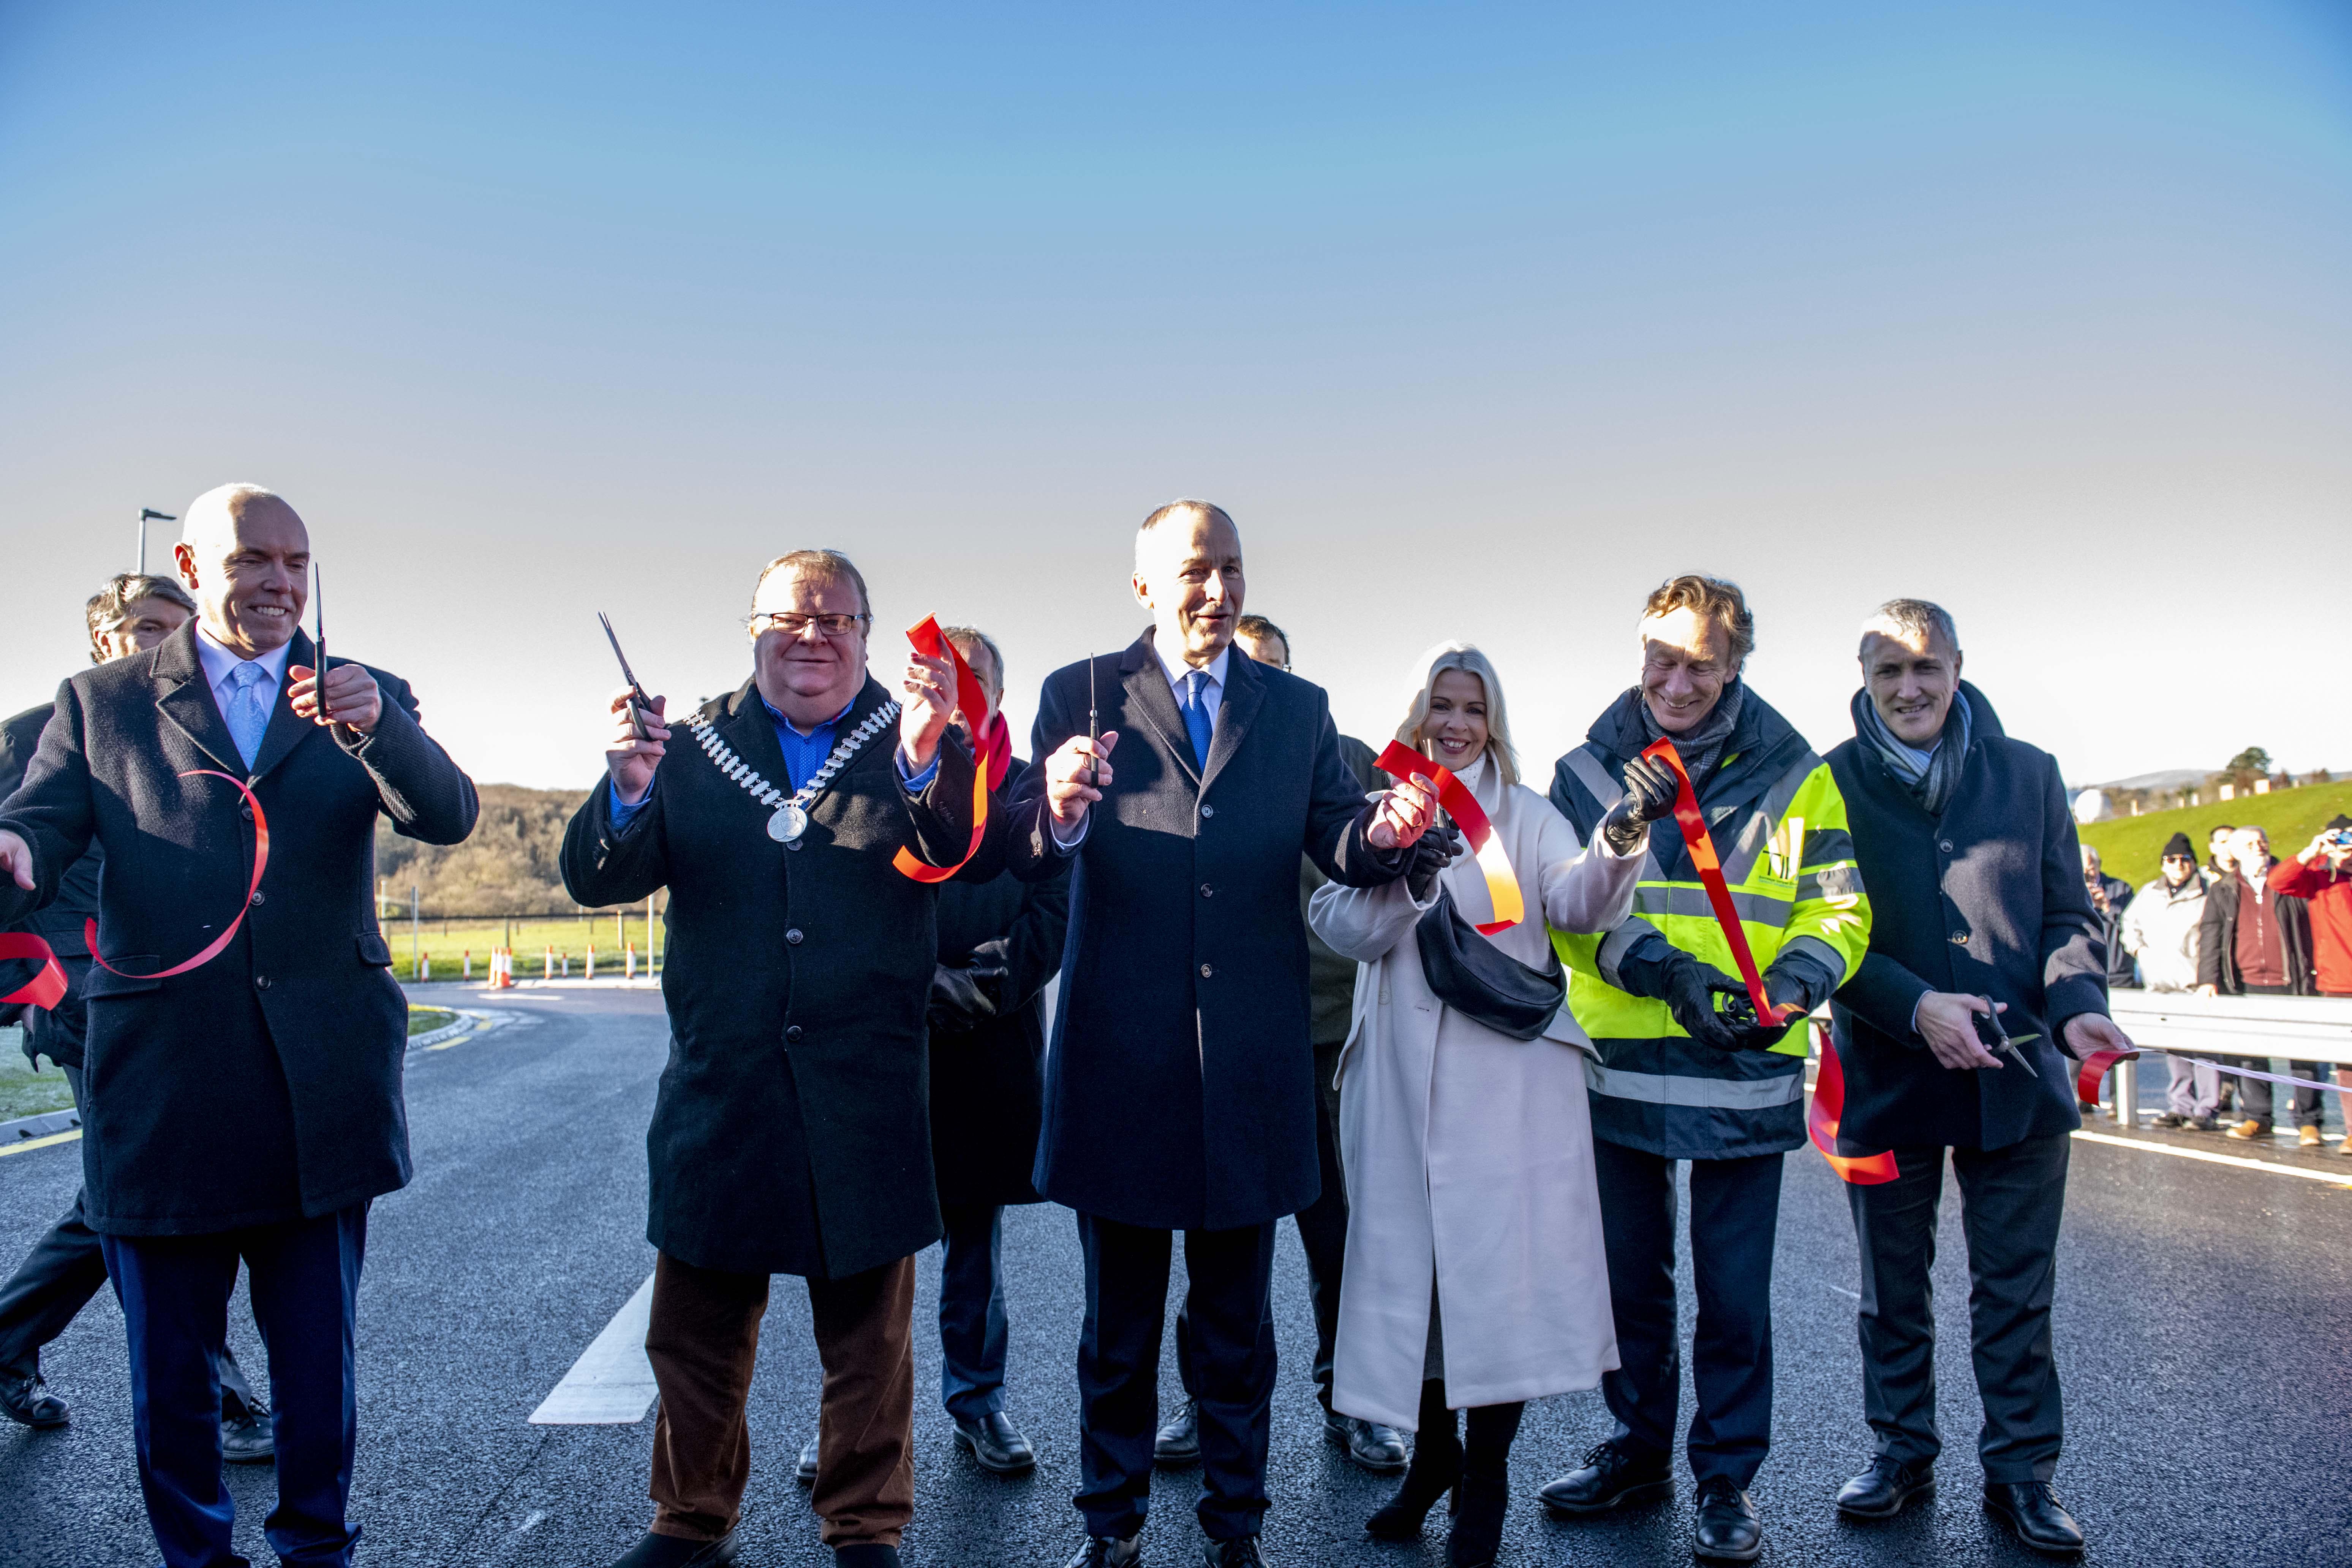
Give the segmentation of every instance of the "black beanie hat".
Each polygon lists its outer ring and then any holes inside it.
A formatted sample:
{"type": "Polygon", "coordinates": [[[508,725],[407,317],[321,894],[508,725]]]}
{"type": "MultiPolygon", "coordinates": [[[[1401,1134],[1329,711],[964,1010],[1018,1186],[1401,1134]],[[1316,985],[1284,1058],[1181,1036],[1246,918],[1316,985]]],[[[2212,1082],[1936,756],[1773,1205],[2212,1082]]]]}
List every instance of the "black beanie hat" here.
{"type": "Polygon", "coordinates": [[[2352,828],[2352,818],[2339,813],[2326,824],[2326,829],[2332,831],[2352,828]]]}
{"type": "Polygon", "coordinates": [[[2166,844],[2163,853],[2165,858],[2180,857],[2195,861],[2198,858],[2189,837],[2184,832],[2176,832],[2166,844]]]}

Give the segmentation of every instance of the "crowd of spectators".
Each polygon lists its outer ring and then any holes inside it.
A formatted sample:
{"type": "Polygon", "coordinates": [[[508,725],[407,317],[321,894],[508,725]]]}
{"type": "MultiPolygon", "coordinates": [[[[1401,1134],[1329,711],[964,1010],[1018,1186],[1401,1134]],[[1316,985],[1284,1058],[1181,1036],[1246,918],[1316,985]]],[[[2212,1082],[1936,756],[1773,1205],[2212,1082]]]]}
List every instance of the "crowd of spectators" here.
{"type": "MultiPolygon", "coordinates": [[[[2294,858],[2283,861],[2273,855],[2266,830],[2257,826],[2218,825],[2210,834],[2203,866],[2189,836],[2177,832],[2165,847],[2160,874],[2137,891],[2104,872],[2095,849],[2081,849],[2085,886],[2109,935],[2111,985],[2218,995],[2316,995],[2352,998],[2352,819],[2338,814],[2294,858]]],[[[2214,1066],[2171,1058],[2167,1110],[2153,1120],[2162,1127],[2219,1131],[2231,1114],[2227,1135],[2243,1142],[2273,1137],[2276,1105],[2271,1083],[2249,1078],[2227,1083],[2214,1066]]],[[[2302,1147],[2323,1145],[2324,1092],[2300,1086],[2293,1089],[2290,1110],[2302,1147]]],[[[2222,1057],[2219,1067],[2267,1070],[2264,1058],[2222,1057]]],[[[2318,1081],[2324,1064],[2295,1061],[2289,1076],[2318,1081]]],[[[2336,1083],[2352,1089],[2352,1068],[2337,1068],[2336,1083]]],[[[2336,1152],[2352,1157],[2352,1125],[2336,1152]]]]}

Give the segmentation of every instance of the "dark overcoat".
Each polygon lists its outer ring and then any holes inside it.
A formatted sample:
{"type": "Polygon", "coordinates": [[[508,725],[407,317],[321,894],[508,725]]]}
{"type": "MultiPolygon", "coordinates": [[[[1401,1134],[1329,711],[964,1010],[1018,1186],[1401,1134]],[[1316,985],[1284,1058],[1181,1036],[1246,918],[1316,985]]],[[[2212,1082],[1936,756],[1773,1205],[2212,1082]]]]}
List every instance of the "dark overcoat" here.
{"type": "MultiPolygon", "coordinates": [[[[1323,689],[1253,661],[1234,647],[1207,760],[1197,759],[1149,632],[1123,652],[1090,661],[1101,730],[1117,732],[1112,787],[1092,811],[1070,867],[1070,916],[1061,996],[1048,1054],[1036,1185],[1047,1198],[1091,1215],[1156,1229],[1227,1228],[1265,1223],[1311,1205],[1319,1192],[1306,936],[1298,903],[1299,854],[1346,886],[1378,886],[1402,874],[1405,853],[1371,848],[1364,793],[1344,762],[1323,689]]],[[[1089,664],[1058,669],[1045,681],[1033,743],[1037,758],[1015,788],[1006,853],[1024,878],[1052,875],[1061,857],[1051,837],[1042,760],[1088,727],[1089,664]]]]}
{"type": "Polygon", "coordinates": [[[932,1147],[939,1195],[942,1204],[1002,1205],[1039,1202],[1032,1179],[1041,1120],[1045,1023],[1044,992],[1060,968],[1067,926],[1068,899],[1065,875],[1026,885],[1007,872],[984,884],[949,883],[940,889],[938,963],[951,968],[1000,968],[1007,972],[1000,988],[1001,1011],[970,1027],[931,1030],[929,1054],[932,1147]]]}
{"type": "MultiPolygon", "coordinates": [[[[101,1233],[139,1236],[199,1234],[322,1215],[404,1186],[411,1173],[402,1088],[407,1012],[374,911],[373,832],[380,813],[404,836],[439,845],[463,841],[478,812],[472,782],[421,728],[406,683],[368,666],[382,693],[382,717],[369,735],[320,726],[293,712],[284,681],[249,776],[202,671],[193,622],[150,651],[94,668],[65,681],[23,784],[0,811],[0,823],[32,843],[39,884],[30,895],[0,879],[0,920],[16,921],[56,898],[63,874],[95,844],[107,851],[98,911],[99,951],[121,973],[89,972],[82,1142],[89,1223],[101,1233]],[[231,783],[189,772],[209,769],[248,781],[268,826],[268,859],[261,884],[247,906],[257,824],[231,783]],[[187,961],[243,911],[230,945],[202,967],[167,978],[137,978],[187,961]]],[[[309,638],[297,632],[288,662],[306,666],[315,658],[309,638]]]]}
{"type": "MultiPolygon", "coordinates": [[[[955,865],[971,844],[972,761],[958,736],[941,742],[938,773],[919,795],[909,795],[896,769],[896,725],[871,738],[812,805],[807,830],[790,846],[768,837],[769,811],[719,769],[683,721],[674,721],[650,799],[622,832],[614,827],[609,787],[600,783],[569,825],[561,858],[566,889],[583,906],[627,905],[669,888],[663,988],[672,1037],[647,1137],[650,1243],[663,1253],[699,1268],[836,1279],[914,1254],[942,1235],[929,1150],[925,1014],[936,949],[936,887],[904,876],[892,862],[902,847],[931,866],[955,865]]],[[[793,788],[768,710],[751,683],[699,710],[736,757],[777,788],[793,788]]],[[[1002,817],[992,812],[989,837],[960,876],[984,880],[1001,870],[1002,817]]],[[[870,677],[835,731],[838,742],[889,699],[870,677]]]]}
{"type": "MultiPolygon", "coordinates": [[[[26,1030],[23,1048],[29,1060],[44,1054],[59,1066],[82,1067],[89,959],[83,923],[97,914],[97,894],[103,851],[95,845],[63,875],[56,900],[11,929],[41,937],[58,958],[69,984],[66,994],[54,1008],[43,1010],[18,1004],[26,1030]]],[[[0,721],[0,809],[22,782],[55,706],[50,702],[0,721]]],[[[0,994],[9,994],[32,978],[38,966],[22,962],[0,963],[0,994]]],[[[0,1022],[5,1022],[10,1009],[0,1008],[0,1022]]]]}
{"type": "Polygon", "coordinates": [[[2073,1064],[2056,1042],[2069,1019],[2107,1011],[2105,944],[2082,878],[2076,828],[2054,758],[2004,733],[1991,706],[1966,681],[1958,699],[1971,703],[1972,733],[1962,773],[1940,818],[1929,816],[1870,744],[1857,738],[1840,744],[1827,758],[1845,800],[1861,876],[1871,891],[1873,921],[1865,958],[1832,1000],[1832,1026],[1847,1089],[1840,1142],[1852,1150],[1932,1144],[1989,1150],[2080,1127],[2073,1064]],[[1919,998],[1929,991],[1969,993],[2009,1004],[2001,1023],[2012,1038],[2036,1036],[2019,1047],[2038,1077],[2017,1068],[1955,1070],[1941,1067],[1910,1023],[1919,998]]]}

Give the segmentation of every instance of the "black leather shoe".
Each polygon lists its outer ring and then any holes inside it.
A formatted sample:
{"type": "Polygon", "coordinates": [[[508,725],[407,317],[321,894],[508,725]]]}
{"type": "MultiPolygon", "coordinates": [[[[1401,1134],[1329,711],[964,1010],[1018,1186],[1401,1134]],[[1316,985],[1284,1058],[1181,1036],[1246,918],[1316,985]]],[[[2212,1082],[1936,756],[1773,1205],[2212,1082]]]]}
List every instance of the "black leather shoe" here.
{"type": "Polygon", "coordinates": [[[68,1425],[68,1414],[65,1401],[44,1391],[44,1383],[37,1372],[27,1375],[0,1371],[0,1411],[20,1425],[37,1429],[53,1428],[68,1425]]]}
{"type": "Polygon", "coordinates": [[[819,1437],[817,1432],[813,1432],[799,1453],[795,1468],[795,1479],[800,1485],[813,1487],[817,1476],[819,1458],[819,1437]]]}
{"type": "Polygon", "coordinates": [[[1847,1482],[1835,1498],[1835,1506],[1841,1513],[1858,1518],[1879,1519],[1895,1516],[1914,1499],[1934,1495],[1935,1482],[1931,1468],[1912,1467],[1881,1455],[1874,1459],[1869,1469],[1847,1482]]]}
{"type": "Polygon", "coordinates": [[[1465,1458],[1462,1446],[1450,1430],[1428,1427],[1418,1443],[1400,1489],[1367,1520],[1366,1531],[1377,1539],[1407,1542],[1420,1537],[1428,1510],[1461,1482],[1465,1458]]]}
{"type": "Polygon", "coordinates": [[[1761,1552],[1762,1538],[1759,1516],[1746,1493],[1727,1478],[1717,1477],[1702,1483],[1698,1495],[1693,1541],[1694,1554],[1706,1562],[1752,1563],[1761,1552]]]}
{"type": "Polygon", "coordinates": [[[1089,1537],[1077,1554],[1071,1559],[1066,1568],[1132,1568],[1143,1561],[1139,1532],[1125,1538],[1089,1537]]]}
{"type": "Polygon", "coordinates": [[[1544,1486],[1538,1495],[1545,1506],[1568,1515],[1595,1514],[1632,1503],[1652,1500],[1672,1489],[1672,1481],[1667,1455],[1648,1455],[1612,1439],[1596,1446],[1586,1454],[1579,1468],[1544,1486]]]}
{"type": "Polygon", "coordinates": [[[266,1463],[274,1460],[274,1436],[268,1412],[247,1409],[238,1418],[223,1420],[223,1458],[227,1463],[266,1463]]]}
{"type": "Polygon", "coordinates": [[[613,1563],[612,1568],[711,1568],[734,1562],[736,1555],[736,1536],[731,1532],[718,1542],[701,1542],[648,1531],[632,1549],[613,1563]]]}
{"type": "Polygon", "coordinates": [[[2053,1488],[2047,1482],[1987,1483],[1984,1497],[1984,1509],[2010,1528],[2025,1546],[2039,1552],[2058,1557],[2078,1557],[2084,1549],[2084,1536],[2079,1525],[2056,1499],[2053,1488]]]}
{"type": "Polygon", "coordinates": [[[901,1568],[901,1561],[897,1547],[878,1542],[855,1542],[834,1547],[835,1568],[901,1568]]]}
{"type": "Polygon", "coordinates": [[[1184,1466],[1198,1462],[1200,1456],[1196,1403],[1188,1397],[1171,1419],[1160,1428],[1154,1439],[1153,1457],[1156,1465],[1184,1466]]]}
{"type": "Polygon", "coordinates": [[[1263,1555],[1258,1537],[1252,1536],[1223,1541],[1206,1542],[1202,1561],[1206,1568],[1270,1568],[1266,1558],[1263,1555]]]}
{"type": "Polygon", "coordinates": [[[997,1474],[1021,1473],[1034,1468],[1036,1461],[1033,1447],[1001,1412],[992,1412],[975,1419],[956,1419],[954,1436],[956,1443],[971,1451],[976,1462],[983,1468],[997,1474]]]}
{"type": "Polygon", "coordinates": [[[1388,1474],[1404,1469],[1410,1460],[1402,1436],[1391,1426],[1328,1411],[1323,1420],[1328,1439],[1346,1448],[1349,1460],[1360,1468],[1374,1473],[1388,1474]]]}

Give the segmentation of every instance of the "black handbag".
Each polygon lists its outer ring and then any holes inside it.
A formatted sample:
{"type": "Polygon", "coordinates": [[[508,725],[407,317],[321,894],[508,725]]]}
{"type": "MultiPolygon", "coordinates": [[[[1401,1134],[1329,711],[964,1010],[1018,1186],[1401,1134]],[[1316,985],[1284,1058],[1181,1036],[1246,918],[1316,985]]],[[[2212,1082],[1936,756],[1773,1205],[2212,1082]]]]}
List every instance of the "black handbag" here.
{"type": "Polygon", "coordinates": [[[1565,974],[1556,964],[1546,971],[1531,968],[1499,950],[1458,912],[1449,892],[1441,887],[1437,904],[1416,921],[1416,940],[1427,984],[1442,1003],[1485,1026],[1520,1041],[1541,1036],[1565,998],[1565,974]]]}

